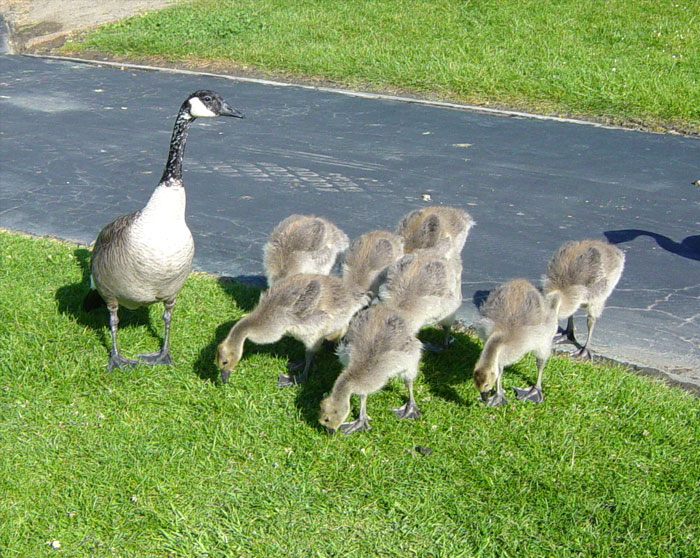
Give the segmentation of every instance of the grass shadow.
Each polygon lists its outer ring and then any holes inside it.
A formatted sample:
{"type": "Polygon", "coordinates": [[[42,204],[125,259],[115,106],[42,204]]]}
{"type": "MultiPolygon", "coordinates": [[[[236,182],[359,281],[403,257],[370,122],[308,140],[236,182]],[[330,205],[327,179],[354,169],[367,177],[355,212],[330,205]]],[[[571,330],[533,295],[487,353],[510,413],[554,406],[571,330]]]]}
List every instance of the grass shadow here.
{"type": "MultiPolygon", "coordinates": [[[[85,248],[76,248],[73,253],[82,271],[82,277],[80,281],[59,287],[56,291],[54,296],[57,302],[58,310],[61,314],[73,316],[77,322],[94,330],[100,341],[109,352],[111,348],[111,338],[109,334],[109,316],[106,306],[89,312],[84,312],[82,307],[84,299],[90,289],[90,251],[85,248]]],[[[119,329],[137,326],[146,326],[151,334],[162,342],[162,335],[157,332],[150,320],[148,307],[142,307],[135,310],[120,308],[119,314],[120,320],[119,329]]]]}

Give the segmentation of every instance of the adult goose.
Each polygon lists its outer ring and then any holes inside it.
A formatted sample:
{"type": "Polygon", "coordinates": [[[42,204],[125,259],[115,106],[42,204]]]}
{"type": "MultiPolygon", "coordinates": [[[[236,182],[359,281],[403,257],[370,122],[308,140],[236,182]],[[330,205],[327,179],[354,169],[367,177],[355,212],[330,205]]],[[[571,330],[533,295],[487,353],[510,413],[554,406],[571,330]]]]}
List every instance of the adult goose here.
{"type": "Polygon", "coordinates": [[[196,118],[226,116],[242,118],[242,114],[228,105],[216,92],[201,89],[188,96],[179,109],[173,131],[166,166],[160,181],[145,208],[117,218],[102,229],[95,242],[90,263],[91,290],[85,299],[83,307],[87,312],[105,303],[108,309],[112,344],[107,369],[132,366],[140,362],[151,364],[170,364],[169,337],[172,310],[178,293],[190,271],[194,252],[193,238],[185,220],[186,199],[182,175],[182,162],[186,141],[191,124],[196,118]],[[129,359],[120,354],[117,344],[118,310],[120,305],[132,309],[158,302],[164,303],[164,338],[161,349],[154,353],[138,355],[140,360],[129,359]]]}

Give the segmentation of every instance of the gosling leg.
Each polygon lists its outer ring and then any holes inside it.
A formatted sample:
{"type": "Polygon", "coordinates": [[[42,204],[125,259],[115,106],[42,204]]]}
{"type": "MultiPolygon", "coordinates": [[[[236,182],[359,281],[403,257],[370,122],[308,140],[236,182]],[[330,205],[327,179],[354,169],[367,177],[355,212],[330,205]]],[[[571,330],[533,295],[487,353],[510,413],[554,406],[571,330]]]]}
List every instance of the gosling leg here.
{"type": "MultiPolygon", "coordinates": [[[[307,380],[309,371],[314,361],[315,352],[311,350],[306,350],[305,357],[303,364],[303,371],[296,375],[279,374],[277,386],[281,387],[297,385],[303,383],[307,380]]],[[[293,370],[296,368],[294,364],[288,369],[293,370]]],[[[301,368],[301,364],[297,367],[301,368]]]]}
{"type": "Polygon", "coordinates": [[[575,337],[574,332],[574,322],[573,315],[568,317],[566,329],[559,328],[558,334],[554,336],[553,342],[556,344],[562,344],[566,343],[573,344],[578,346],[578,343],[575,337]]]}
{"type": "Polygon", "coordinates": [[[504,393],[502,385],[502,370],[500,370],[497,380],[497,388],[496,393],[492,397],[488,398],[488,391],[481,394],[482,398],[486,403],[486,407],[493,407],[502,405],[507,404],[507,400],[504,393]]]}
{"type": "Polygon", "coordinates": [[[595,325],[596,321],[596,317],[589,313],[587,317],[587,321],[588,335],[585,344],[575,354],[575,358],[582,360],[591,360],[592,355],[589,349],[587,348],[590,342],[595,325]]]}
{"type": "Polygon", "coordinates": [[[118,304],[108,305],[110,320],[109,319],[112,346],[108,363],[107,370],[110,371],[115,368],[126,368],[134,366],[139,362],[133,359],[128,359],[119,353],[117,345],[117,331],[119,322],[118,313],[118,304]]]}
{"type": "Polygon", "coordinates": [[[543,395],[541,386],[541,382],[544,366],[547,360],[536,358],[536,360],[538,371],[538,376],[535,385],[528,388],[519,388],[513,387],[516,395],[517,399],[531,401],[535,403],[541,403],[543,400],[543,395]]]}
{"type": "Polygon", "coordinates": [[[371,428],[369,421],[370,417],[366,414],[366,403],[367,395],[360,395],[360,409],[358,418],[355,421],[341,424],[338,428],[346,434],[350,434],[356,431],[363,430],[370,430],[371,428]]]}
{"type": "Polygon", "coordinates": [[[413,394],[413,380],[404,380],[409,393],[409,400],[401,407],[393,409],[398,418],[404,419],[407,418],[419,418],[420,414],[419,410],[415,402],[413,394]]]}
{"type": "Polygon", "coordinates": [[[164,338],[162,346],[160,350],[152,353],[144,353],[136,355],[142,362],[153,365],[160,364],[171,365],[172,361],[169,350],[169,334],[172,314],[172,310],[175,304],[175,300],[164,302],[164,312],[162,316],[164,324],[164,338]]]}

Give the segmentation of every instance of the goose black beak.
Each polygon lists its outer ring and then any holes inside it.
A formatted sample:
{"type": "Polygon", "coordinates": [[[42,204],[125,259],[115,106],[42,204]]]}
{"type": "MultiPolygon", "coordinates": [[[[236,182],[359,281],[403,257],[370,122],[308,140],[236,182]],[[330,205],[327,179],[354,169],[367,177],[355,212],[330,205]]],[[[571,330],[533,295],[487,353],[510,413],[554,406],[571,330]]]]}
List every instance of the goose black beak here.
{"type": "Polygon", "coordinates": [[[223,116],[227,116],[239,118],[245,118],[243,114],[233,108],[225,102],[221,106],[220,115],[223,116]]]}

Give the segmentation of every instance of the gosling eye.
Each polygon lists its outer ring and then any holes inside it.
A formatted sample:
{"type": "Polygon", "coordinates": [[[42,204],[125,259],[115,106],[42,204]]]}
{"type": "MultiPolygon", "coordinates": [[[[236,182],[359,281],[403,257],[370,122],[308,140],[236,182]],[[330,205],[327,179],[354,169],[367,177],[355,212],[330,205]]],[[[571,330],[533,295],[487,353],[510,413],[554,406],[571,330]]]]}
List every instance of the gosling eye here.
{"type": "Polygon", "coordinates": [[[208,95],[204,97],[203,100],[207,102],[211,102],[212,99],[211,96],[208,95]]]}

